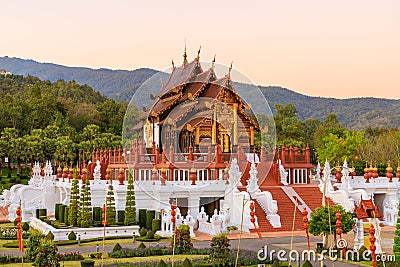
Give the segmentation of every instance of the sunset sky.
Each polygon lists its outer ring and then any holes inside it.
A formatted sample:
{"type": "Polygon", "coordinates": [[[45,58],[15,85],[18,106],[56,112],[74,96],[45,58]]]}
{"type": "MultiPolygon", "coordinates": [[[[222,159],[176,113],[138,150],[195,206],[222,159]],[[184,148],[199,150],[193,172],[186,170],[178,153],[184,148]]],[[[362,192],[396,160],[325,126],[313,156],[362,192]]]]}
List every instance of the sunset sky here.
{"type": "Polygon", "coordinates": [[[0,23],[1,27],[0,56],[16,57],[71,66],[82,66],[96,68],[126,69],[131,70],[142,67],[147,67],[160,70],[170,67],[171,57],[176,64],[181,63],[184,46],[186,40],[189,59],[194,58],[201,44],[201,61],[211,61],[215,54],[218,63],[228,65],[233,61],[234,68],[259,85],[279,85],[307,95],[342,98],[371,96],[400,99],[400,0],[349,0],[323,1],[319,0],[267,1],[140,1],[125,0],[115,1],[89,0],[79,1],[29,0],[23,1],[3,1],[0,5],[0,23]]]}

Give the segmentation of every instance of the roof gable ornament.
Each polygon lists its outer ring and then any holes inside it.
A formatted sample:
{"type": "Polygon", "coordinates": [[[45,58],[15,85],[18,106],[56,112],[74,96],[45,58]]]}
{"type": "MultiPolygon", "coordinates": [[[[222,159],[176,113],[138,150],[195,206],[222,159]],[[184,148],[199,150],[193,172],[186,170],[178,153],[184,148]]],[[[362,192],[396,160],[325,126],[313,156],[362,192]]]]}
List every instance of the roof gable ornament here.
{"type": "Polygon", "coordinates": [[[214,72],[215,65],[216,55],[214,55],[214,57],[212,61],[212,65],[211,68],[214,72]]]}
{"type": "Polygon", "coordinates": [[[197,54],[196,61],[199,61],[200,56],[201,46],[200,46],[197,54]]]}
{"type": "Polygon", "coordinates": [[[229,81],[230,77],[231,79],[231,73],[232,69],[233,61],[232,61],[228,71],[227,77],[229,81]]]}

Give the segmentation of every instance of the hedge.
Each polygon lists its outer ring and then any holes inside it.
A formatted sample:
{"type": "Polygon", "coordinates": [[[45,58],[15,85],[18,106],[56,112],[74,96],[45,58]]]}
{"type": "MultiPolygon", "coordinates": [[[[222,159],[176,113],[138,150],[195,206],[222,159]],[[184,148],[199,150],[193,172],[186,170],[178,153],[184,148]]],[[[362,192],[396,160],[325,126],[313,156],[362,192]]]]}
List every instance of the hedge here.
{"type": "Polygon", "coordinates": [[[41,216],[47,216],[47,209],[36,209],[36,216],[39,220],[41,216]]]}
{"type": "Polygon", "coordinates": [[[152,221],[155,217],[155,210],[147,210],[146,215],[146,229],[152,229],[152,221]]]}
{"type": "Polygon", "coordinates": [[[64,223],[65,222],[64,218],[65,210],[66,205],[61,205],[59,208],[59,213],[58,218],[59,216],[59,221],[64,223]]]}
{"type": "Polygon", "coordinates": [[[64,223],[67,225],[69,225],[69,208],[70,207],[66,206],[64,212],[64,223]]]}
{"type": "Polygon", "coordinates": [[[58,204],[55,204],[55,216],[56,220],[60,220],[59,215],[59,210],[60,206],[64,205],[60,203],[56,203],[58,204]]]}
{"type": "Polygon", "coordinates": [[[144,227],[145,229],[146,225],[146,209],[139,209],[139,224],[140,228],[144,227]]]}
{"type": "Polygon", "coordinates": [[[102,208],[100,207],[93,207],[93,220],[96,221],[101,221],[102,219],[102,208]]]}
{"type": "Polygon", "coordinates": [[[152,221],[152,225],[151,230],[154,232],[152,233],[156,233],[159,230],[161,230],[161,220],[159,219],[153,219],[152,221]]]}

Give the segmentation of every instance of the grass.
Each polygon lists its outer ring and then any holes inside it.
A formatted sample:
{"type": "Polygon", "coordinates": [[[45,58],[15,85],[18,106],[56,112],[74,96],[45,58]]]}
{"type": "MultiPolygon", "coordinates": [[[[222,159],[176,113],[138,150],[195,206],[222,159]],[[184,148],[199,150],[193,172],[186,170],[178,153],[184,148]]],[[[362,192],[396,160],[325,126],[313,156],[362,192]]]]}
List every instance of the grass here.
{"type": "MultiPolygon", "coordinates": [[[[172,256],[173,255],[164,255],[162,256],[141,257],[127,258],[118,259],[114,258],[108,258],[106,255],[104,261],[105,264],[114,263],[125,263],[129,262],[131,263],[135,262],[152,261],[159,261],[162,259],[165,261],[170,261],[172,256]]],[[[175,255],[174,258],[177,261],[182,261],[186,258],[193,259],[204,258],[204,255],[175,255]]],[[[80,266],[80,261],[65,261],[64,264],[60,261],[60,265],[66,267],[73,267],[80,266]]],[[[20,267],[22,263],[14,263],[10,264],[5,264],[2,266],[11,267],[20,267]]],[[[101,265],[101,259],[96,259],[95,262],[95,266],[97,266],[101,265]]],[[[26,266],[31,266],[31,264],[26,264],[26,266]]]]}

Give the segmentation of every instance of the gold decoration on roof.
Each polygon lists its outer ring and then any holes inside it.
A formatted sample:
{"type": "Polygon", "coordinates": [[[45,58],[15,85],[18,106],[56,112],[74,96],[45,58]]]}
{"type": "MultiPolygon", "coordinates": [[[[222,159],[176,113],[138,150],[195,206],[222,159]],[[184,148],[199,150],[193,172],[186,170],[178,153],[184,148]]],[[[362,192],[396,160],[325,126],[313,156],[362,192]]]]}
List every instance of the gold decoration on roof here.
{"type": "Polygon", "coordinates": [[[196,129],[193,127],[188,123],[186,125],[187,130],[189,131],[193,131],[196,129]]]}
{"type": "Polygon", "coordinates": [[[387,171],[392,172],[393,170],[393,168],[391,166],[390,159],[388,162],[388,167],[386,169],[387,171]]]}
{"type": "Polygon", "coordinates": [[[192,100],[196,99],[195,98],[192,93],[189,92],[187,96],[188,96],[188,99],[192,100]]]}

